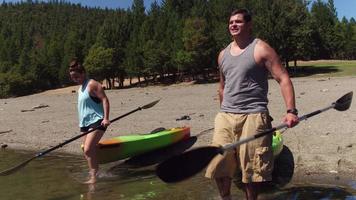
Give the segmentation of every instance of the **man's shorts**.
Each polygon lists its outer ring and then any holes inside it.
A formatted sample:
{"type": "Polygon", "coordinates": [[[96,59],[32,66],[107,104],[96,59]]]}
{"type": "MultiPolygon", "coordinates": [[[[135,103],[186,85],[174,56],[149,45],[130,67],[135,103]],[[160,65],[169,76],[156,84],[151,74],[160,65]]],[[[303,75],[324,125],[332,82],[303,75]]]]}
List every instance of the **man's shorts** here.
{"type": "MultiPolygon", "coordinates": [[[[272,141],[272,134],[268,134],[268,135],[261,137],[239,146],[233,151],[224,152],[226,154],[216,156],[210,163],[206,171],[205,177],[212,178],[233,177],[237,169],[241,170],[242,174],[242,182],[245,183],[256,182],[271,181],[272,179],[273,162],[272,141]]],[[[213,146],[222,146],[256,134],[265,130],[271,128],[271,121],[268,113],[238,114],[220,112],[216,115],[215,122],[215,127],[213,139],[213,146]]]]}
{"type": "Polygon", "coordinates": [[[101,127],[101,122],[104,120],[102,119],[99,120],[93,123],[88,126],[84,127],[80,127],[80,131],[82,132],[86,132],[92,129],[97,128],[97,130],[101,130],[105,132],[107,128],[102,126],[101,127]]]}

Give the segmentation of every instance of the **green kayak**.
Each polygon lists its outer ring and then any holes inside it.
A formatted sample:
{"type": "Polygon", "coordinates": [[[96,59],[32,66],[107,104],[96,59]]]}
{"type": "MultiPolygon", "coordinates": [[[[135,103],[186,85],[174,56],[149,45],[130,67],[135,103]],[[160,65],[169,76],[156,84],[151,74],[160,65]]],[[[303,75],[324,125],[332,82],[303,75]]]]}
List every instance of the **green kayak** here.
{"type": "MultiPolygon", "coordinates": [[[[180,141],[190,138],[190,127],[177,127],[179,128],[174,128],[163,130],[153,133],[142,134],[138,134],[122,136],[115,137],[110,139],[106,139],[99,142],[98,147],[97,155],[99,164],[102,164],[116,161],[139,155],[145,153],[158,149],[169,146],[180,141]]],[[[83,150],[83,144],[82,147],[83,150]]]]}

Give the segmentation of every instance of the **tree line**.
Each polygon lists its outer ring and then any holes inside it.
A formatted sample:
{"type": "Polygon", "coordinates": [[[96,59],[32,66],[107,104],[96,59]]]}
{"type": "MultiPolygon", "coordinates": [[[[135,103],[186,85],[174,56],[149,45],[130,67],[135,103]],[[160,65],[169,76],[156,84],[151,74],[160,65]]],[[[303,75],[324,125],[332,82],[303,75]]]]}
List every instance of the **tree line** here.
{"type": "Polygon", "coordinates": [[[143,0],[134,0],[130,9],[108,9],[92,8],[59,0],[52,0],[45,2],[28,0],[20,3],[2,3],[0,7],[0,98],[30,94],[39,91],[70,85],[67,68],[70,59],[75,57],[82,61],[89,74],[99,81],[106,80],[108,88],[123,87],[123,80],[134,78],[147,82],[170,82],[180,81],[187,77],[196,80],[209,80],[216,69],[216,58],[220,50],[231,42],[227,27],[230,13],[235,8],[247,8],[252,11],[254,20],[254,35],[266,41],[275,49],[288,68],[288,61],[319,59],[356,59],[356,23],[354,18],[338,20],[333,0],[324,1],[288,0],[163,0],[159,3],[155,2],[146,10],[143,0]]]}

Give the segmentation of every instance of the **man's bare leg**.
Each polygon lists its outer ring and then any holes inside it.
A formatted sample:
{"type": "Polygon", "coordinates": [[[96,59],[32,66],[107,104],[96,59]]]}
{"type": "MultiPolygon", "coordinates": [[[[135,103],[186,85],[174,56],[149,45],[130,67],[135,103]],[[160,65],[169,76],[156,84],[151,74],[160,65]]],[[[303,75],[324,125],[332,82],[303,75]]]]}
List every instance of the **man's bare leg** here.
{"type": "Polygon", "coordinates": [[[249,200],[257,200],[258,195],[261,184],[259,183],[247,183],[243,185],[245,186],[245,189],[246,199],[249,200]]]}
{"type": "Polygon", "coordinates": [[[221,178],[215,178],[215,181],[218,187],[219,192],[222,200],[231,200],[230,187],[231,189],[231,178],[229,177],[223,177],[221,178]]]}

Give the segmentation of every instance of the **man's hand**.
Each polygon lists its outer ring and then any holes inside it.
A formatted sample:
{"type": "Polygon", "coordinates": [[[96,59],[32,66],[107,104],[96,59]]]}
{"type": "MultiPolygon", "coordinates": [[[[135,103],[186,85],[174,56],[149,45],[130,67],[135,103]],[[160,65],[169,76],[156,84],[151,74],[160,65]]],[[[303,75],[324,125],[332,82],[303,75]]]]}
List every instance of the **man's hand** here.
{"type": "Polygon", "coordinates": [[[296,115],[291,113],[287,113],[283,119],[283,122],[290,128],[295,126],[299,123],[299,119],[297,115],[296,117],[296,115]]]}

